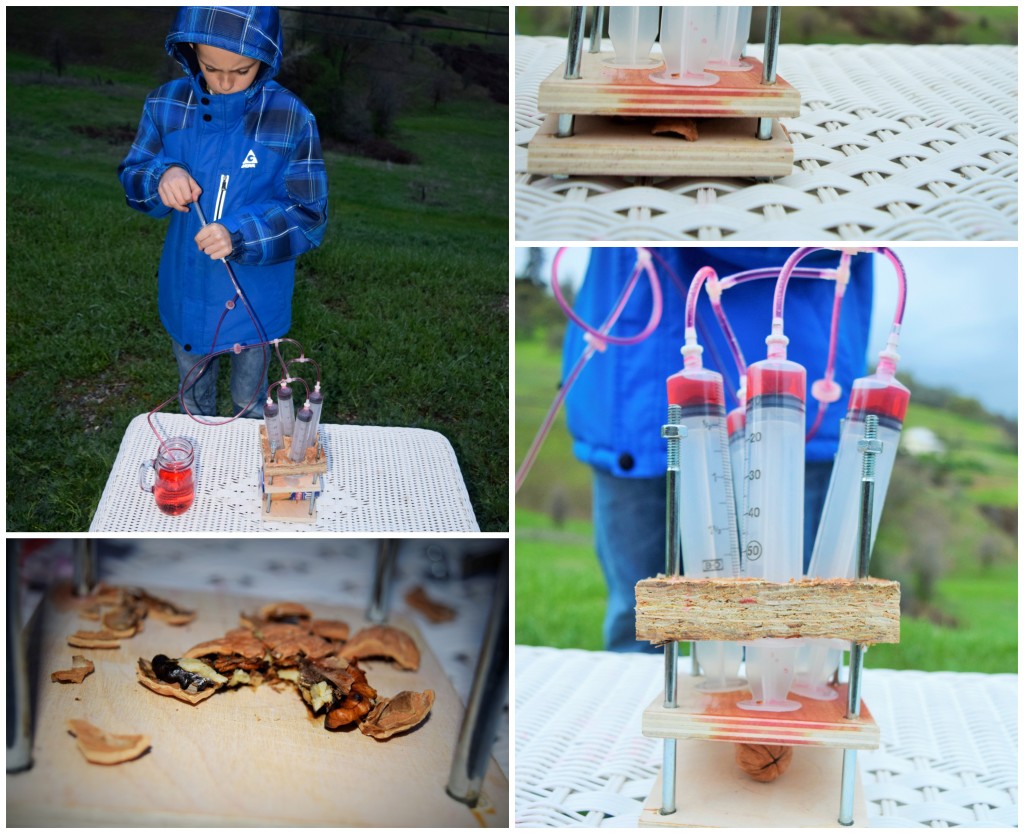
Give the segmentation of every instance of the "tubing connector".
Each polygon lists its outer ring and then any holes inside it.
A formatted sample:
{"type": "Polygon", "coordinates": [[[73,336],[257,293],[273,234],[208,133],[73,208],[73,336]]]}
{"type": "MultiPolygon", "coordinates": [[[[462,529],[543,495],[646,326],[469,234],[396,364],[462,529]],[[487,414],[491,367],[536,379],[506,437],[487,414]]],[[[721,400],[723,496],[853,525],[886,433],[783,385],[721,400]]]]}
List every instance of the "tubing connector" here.
{"type": "Polygon", "coordinates": [[[704,348],[697,343],[696,331],[695,328],[687,328],[685,335],[685,344],[680,350],[684,360],[684,368],[703,368],[701,356],[704,348]]]}
{"type": "Polygon", "coordinates": [[[768,348],[768,358],[773,359],[785,359],[787,354],[786,350],[789,340],[783,333],[783,320],[780,318],[774,318],[772,324],[772,331],[765,341],[768,348]]]}
{"type": "Polygon", "coordinates": [[[232,348],[233,354],[238,355],[242,353],[243,347],[240,343],[235,343],[232,348]]]}
{"type": "Polygon", "coordinates": [[[637,266],[644,268],[646,268],[652,263],[652,254],[649,249],[642,247],[636,247],[637,257],[637,266]]]}
{"type": "MultiPolygon", "coordinates": [[[[599,352],[605,352],[607,348],[607,342],[595,334],[588,331],[585,331],[583,335],[584,340],[590,347],[599,352]]],[[[319,384],[317,383],[317,388],[319,384]]]]}
{"type": "Polygon", "coordinates": [[[839,400],[842,394],[842,387],[833,380],[823,378],[814,382],[811,387],[811,394],[814,399],[821,403],[833,403],[839,400]]]}
{"type": "Polygon", "coordinates": [[[719,305],[723,290],[716,272],[712,272],[708,276],[705,283],[705,288],[710,300],[713,305],[719,305]]]}
{"type": "Polygon", "coordinates": [[[844,295],[846,289],[849,283],[851,275],[851,266],[850,268],[851,255],[844,251],[842,254],[839,265],[836,270],[835,278],[837,286],[836,293],[841,296],[844,295]]]}

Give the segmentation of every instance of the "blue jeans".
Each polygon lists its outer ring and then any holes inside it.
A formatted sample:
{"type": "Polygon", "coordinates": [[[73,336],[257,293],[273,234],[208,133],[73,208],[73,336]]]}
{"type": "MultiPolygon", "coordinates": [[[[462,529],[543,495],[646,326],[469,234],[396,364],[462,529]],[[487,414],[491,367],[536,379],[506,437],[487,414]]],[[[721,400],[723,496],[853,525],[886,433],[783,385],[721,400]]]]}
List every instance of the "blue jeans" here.
{"type": "MultiPolygon", "coordinates": [[[[619,478],[594,469],[593,474],[593,510],[596,552],[608,587],[608,601],[603,628],[605,646],[609,651],[662,652],[635,638],[635,584],[640,580],[665,572],[666,480],[664,476],[642,479],[619,478]]],[[[807,462],[805,470],[805,500],[804,571],[809,564],[832,469],[832,462],[807,462]]]]}
{"type": "MultiPolygon", "coordinates": [[[[257,392],[255,400],[244,416],[257,418],[262,417],[268,384],[265,362],[269,360],[268,348],[247,348],[238,354],[230,354],[231,371],[230,388],[234,415],[239,415],[257,392]]],[[[192,414],[206,416],[217,416],[217,379],[220,362],[224,357],[217,357],[210,362],[196,380],[193,376],[192,384],[183,392],[184,404],[192,414]]],[[[184,381],[187,374],[206,355],[195,351],[189,351],[172,339],[172,346],[179,373],[179,385],[184,381]]]]}

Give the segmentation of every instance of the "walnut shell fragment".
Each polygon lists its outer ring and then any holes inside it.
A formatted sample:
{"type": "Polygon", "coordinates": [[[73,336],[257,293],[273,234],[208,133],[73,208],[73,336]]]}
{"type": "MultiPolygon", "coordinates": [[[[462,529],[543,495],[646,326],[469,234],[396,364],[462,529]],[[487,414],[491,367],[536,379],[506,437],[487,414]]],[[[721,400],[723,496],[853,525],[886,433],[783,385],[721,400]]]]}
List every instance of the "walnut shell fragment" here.
{"type": "Polygon", "coordinates": [[[371,626],[358,631],[338,653],[339,656],[350,660],[359,660],[369,658],[384,658],[394,660],[401,668],[414,671],[419,669],[420,656],[418,648],[410,636],[397,628],[389,626],[371,626]]]}
{"type": "Polygon", "coordinates": [[[755,780],[761,782],[770,782],[775,780],[787,770],[792,760],[793,752],[792,747],[779,745],[770,745],[739,743],[736,747],[735,755],[737,763],[741,769],[755,780]]]}
{"type": "Polygon", "coordinates": [[[70,719],[67,723],[69,730],[76,738],[78,748],[89,762],[108,765],[118,764],[138,758],[150,747],[150,737],[143,735],[123,735],[111,734],[84,720],[70,719]]]}
{"type": "Polygon", "coordinates": [[[68,644],[74,647],[80,648],[103,649],[115,649],[120,648],[120,638],[113,632],[106,630],[102,631],[78,631],[71,635],[67,639],[68,644]]]}
{"type": "Polygon", "coordinates": [[[140,590],[141,599],[145,604],[149,614],[173,626],[185,625],[193,621],[196,616],[196,612],[182,607],[169,601],[140,590]]]}
{"type": "Polygon", "coordinates": [[[405,602],[432,622],[437,623],[452,621],[456,615],[455,610],[429,598],[423,587],[418,585],[405,595],[405,602]]]}
{"type": "Polygon", "coordinates": [[[190,649],[182,656],[188,658],[210,658],[210,663],[218,672],[226,673],[238,668],[251,672],[264,667],[267,653],[267,646],[248,629],[238,628],[227,632],[224,636],[198,644],[190,649]]]}
{"type": "Polygon", "coordinates": [[[346,622],[338,620],[323,620],[317,619],[310,622],[309,627],[312,632],[318,636],[326,640],[338,642],[342,642],[348,639],[350,632],[350,627],[346,622]]]}
{"type": "Polygon", "coordinates": [[[269,622],[258,625],[252,633],[269,648],[272,656],[281,666],[296,666],[302,657],[308,657],[314,659],[325,657],[336,651],[336,647],[316,635],[309,632],[305,626],[283,623],[269,622]]]}
{"type": "Polygon", "coordinates": [[[659,119],[652,129],[652,134],[657,135],[664,135],[666,134],[680,136],[687,141],[694,142],[698,140],[698,131],[696,121],[691,118],[674,117],[674,118],[659,119]]]}
{"type": "Polygon", "coordinates": [[[264,605],[259,612],[260,619],[274,621],[290,621],[294,624],[294,620],[309,620],[312,616],[311,612],[304,606],[294,602],[285,601],[264,605]]]}
{"type": "Polygon", "coordinates": [[[95,668],[92,661],[80,655],[74,655],[72,658],[72,668],[68,670],[62,670],[51,673],[51,682],[81,684],[86,677],[93,672],[95,668]]]}
{"type": "Polygon", "coordinates": [[[105,629],[120,639],[126,639],[133,636],[142,629],[142,622],[146,615],[146,607],[140,603],[127,602],[123,605],[113,609],[102,615],[102,623],[105,629]]]}
{"type": "Polygon", "coordinates": [[[201,691],[191,691],[195,688],[182,690],[178,683],[169,683],[159,680],[154,673],[151,662],[143,658],[139,658],[137,672],[137,678],[145,687],[158,694],[178,699],[192,705],[196,705],[213,695],[218,690],[215,685],[201,691]]]}
{"type": "Polygon", "coordinates": [[[385,740],[396,734],[409,730],[421,723],[428,716],[435,698],[434,690],[427,690],[421,693],[403,690],[391,699],[381,699],[360,724],[359,728],[362,733],[379,740],[385,740]]]}

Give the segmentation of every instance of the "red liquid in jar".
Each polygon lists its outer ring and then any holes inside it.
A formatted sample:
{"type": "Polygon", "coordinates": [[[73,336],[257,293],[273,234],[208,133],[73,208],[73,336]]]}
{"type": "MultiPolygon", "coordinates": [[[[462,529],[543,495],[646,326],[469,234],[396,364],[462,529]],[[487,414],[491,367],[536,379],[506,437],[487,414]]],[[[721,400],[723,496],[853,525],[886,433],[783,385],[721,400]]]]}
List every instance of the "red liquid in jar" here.
{"type": "Polygon", "coordinates": [[[157,508],[163,513],[173,516],[182,515],[193,505],[195,491],[193,475],[191,467],[183,470],[169,470],[158,468],[156,482],[153,488],[153,492],[157,508]]]}

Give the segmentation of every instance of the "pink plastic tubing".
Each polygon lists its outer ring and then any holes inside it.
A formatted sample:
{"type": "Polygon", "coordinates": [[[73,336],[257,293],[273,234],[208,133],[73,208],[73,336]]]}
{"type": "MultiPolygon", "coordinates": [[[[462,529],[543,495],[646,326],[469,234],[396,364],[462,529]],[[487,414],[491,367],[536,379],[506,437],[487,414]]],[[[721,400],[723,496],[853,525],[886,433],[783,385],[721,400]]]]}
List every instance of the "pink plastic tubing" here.
{"type": "Polygon", "coordinates": [[[526,478],[566,396],[586,364],[600,346],[608,343],[624,345],[636,344],[649,336],[658,325],[662,310],[662,296],[656,272],[648,257],[642,259],[644,263],[638,263],[611,313],[598,330],[594,330],[575,315],[565,300],[557,281],[557,267],[566,247],[562,247],[556,254],[552,267],[552,289],[559,304],[568,317],[592,337],[574,366],[564,381],[516,474],[515,493],[519,490],[526,478]],[[609,337],[607,333],[619,318],[635,287],[642,269],[646,269],[652,290],[652,314],[647,326],[636,336],[623,338],[609,337]]]}

